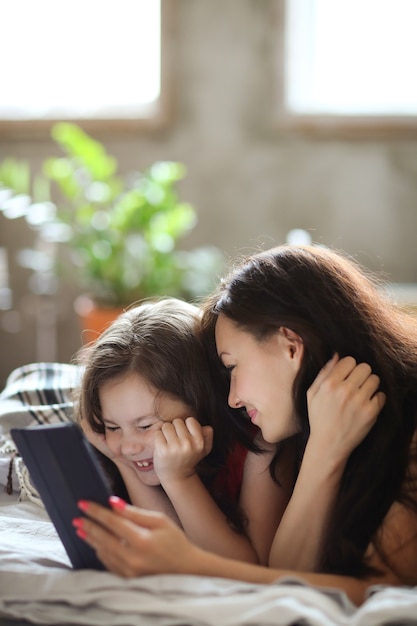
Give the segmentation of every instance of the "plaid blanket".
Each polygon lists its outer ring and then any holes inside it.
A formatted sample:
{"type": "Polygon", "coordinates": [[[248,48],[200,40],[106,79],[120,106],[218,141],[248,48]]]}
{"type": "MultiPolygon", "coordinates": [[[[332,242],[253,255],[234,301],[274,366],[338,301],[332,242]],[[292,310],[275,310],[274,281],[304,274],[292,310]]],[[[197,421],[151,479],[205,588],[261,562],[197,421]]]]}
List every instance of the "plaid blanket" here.
{"type": "Polygon", "coordinates": [[[29,427],[34,425],[74,420],[74,404],[73,393],[80,381],[80,368],[74,365],[62,363],[46,363],[40,362],[22,366],[12,371],[8,378],[4,389],[0,394],[0,468],[2,465],[7,476],[0,482],[5,483],[7,493],[11,494],[17,482],[21,499],[28,499],[41,504],[38,494],[31,481],[27,470],[10,435],[10,429],[14,427],[29,427]]]}
{"type": "Polygon", "coordinates": [[[11,427],[24,427],[39,424],[73,420],[73,392],[79,384],[80,376],[80,368],[74,365],[62,363],[43,363],[39,362],[22,366],[12,371],[8,378],[4,389],[0,394],[0,433],[4,434],[9,432],[11,427]]]}

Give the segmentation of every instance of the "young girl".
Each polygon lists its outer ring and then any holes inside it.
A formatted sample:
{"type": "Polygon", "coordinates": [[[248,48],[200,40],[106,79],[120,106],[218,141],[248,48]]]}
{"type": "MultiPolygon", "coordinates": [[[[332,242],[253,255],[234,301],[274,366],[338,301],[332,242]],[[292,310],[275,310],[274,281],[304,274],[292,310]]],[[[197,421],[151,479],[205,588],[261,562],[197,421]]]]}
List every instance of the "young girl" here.
{"type": "Polygon", "coordinates": [[[355,603],[361,603],[370,584],[417,585],[417,450],[416,446],[417,408],[417,321],[389,301],[375,282],[351,260],[326,248],[283,246],[254,255],[233,269],[204,308],[203,335],[213,346],[230,376],[229,404],[233,407],[244,407],[252,423],[260,429],[265,440],[276,444],[276,452],[270,472],[284,487],[292,488],[292,495],[273,542],[267,568],[213,555],[191,544],[164,516],[147,514],[116,499],[111,512],[90,502],[79,505],[91,518],[77,523],[79,532],[95,549],[108,569],[125,576],[164,572],[176,572],[228,577],[253,582],[270,582],[296,571],[308,583],[343,589],[355,603]],[[117,551],[121,538],[130,543],[130,550],[117,551]],[[329,406],[318,399],[329,392],[329,406]]]}
{"type": "Polygon", "coordinates": [[[232,412],[216,390],[222,386],[222,382],[210,368],[203,346],[196,337],[196,326],[201,316],[197,307],[177,299],[169,298],[142,304],[124,313],[94,342],[81,350],[78,361],[84,365],[79,401],[81,424],[91,443],[118,468],[131,502],[144,508],[165,512],[183,528],[189,538],[202,547],[243,560],[266,563],[274,532],[285,504],[283,491],[272,481],[267,469],[271,454],[254,454],[258,450],[252,435],[233,429],[227,415],[232,412]]]}

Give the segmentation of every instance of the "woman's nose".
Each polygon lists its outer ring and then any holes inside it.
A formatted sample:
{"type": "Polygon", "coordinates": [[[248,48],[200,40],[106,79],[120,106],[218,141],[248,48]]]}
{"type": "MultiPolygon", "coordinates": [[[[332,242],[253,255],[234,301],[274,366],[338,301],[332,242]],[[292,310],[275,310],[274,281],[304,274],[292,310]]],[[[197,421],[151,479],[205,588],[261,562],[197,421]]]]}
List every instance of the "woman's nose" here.
{"type": "Polygon", "coordinates": [[[231,408],[239,408],[243,406],[242,402],[238,396],[235,390],[235,387],[232,383],[230,386],[228,398],[228,403],[231,408]]]}

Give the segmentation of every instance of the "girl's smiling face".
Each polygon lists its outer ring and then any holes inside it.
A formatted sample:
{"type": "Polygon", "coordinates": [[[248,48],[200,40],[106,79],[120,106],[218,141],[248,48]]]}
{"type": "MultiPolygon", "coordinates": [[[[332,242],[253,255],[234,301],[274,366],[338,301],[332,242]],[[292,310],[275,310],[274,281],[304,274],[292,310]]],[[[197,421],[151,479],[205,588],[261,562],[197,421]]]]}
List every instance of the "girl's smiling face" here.
{"type": "Polygon", "coordinates": [[[161,392],[151,387],[145,379],[136,373],[130,373],[104,383],[99,391],[99,396],[105,430],[106,443],[114,456],[122,459],[132,467],[141,481],[146,485],[155,486],[161,484],[154,469],[153,459],[154,453],[154,433],[161,428],[165,421],[171,422],[177,418],[185,419],[193,414],[192,409],[181,401],[161,392]]]}
{"type": "Polygon", "coordinates": [[[238,327],[232,320],[220,313],[217,321],[215,335],[218,354],[223,364],[230,372],[229,405],[234,408],[245,407],[252,422],[259,427],[265,440],[271,443],[276,443],[298,432],[292,392],[295,378],[299,370],[304,352],[302,340],[297,334],[286,328],[281,328],[265,340],[257,340],[254,336],[238,327]]]}

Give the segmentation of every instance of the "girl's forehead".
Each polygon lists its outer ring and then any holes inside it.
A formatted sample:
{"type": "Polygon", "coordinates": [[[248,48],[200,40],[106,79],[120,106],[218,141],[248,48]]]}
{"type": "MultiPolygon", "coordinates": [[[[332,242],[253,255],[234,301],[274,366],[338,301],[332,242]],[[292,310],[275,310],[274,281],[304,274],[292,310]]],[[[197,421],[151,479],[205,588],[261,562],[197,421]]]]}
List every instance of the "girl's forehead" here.
{"type": "Polygon", "coordinates": [[[197,417],[193,408],[185,403],[184,401],[171,395],[165,394],[160,394],[157,399],[156,404],[157,413],[159,418],[164,421],[172,421],[177,418],[185,420],[188,417],[197,417]]]}

